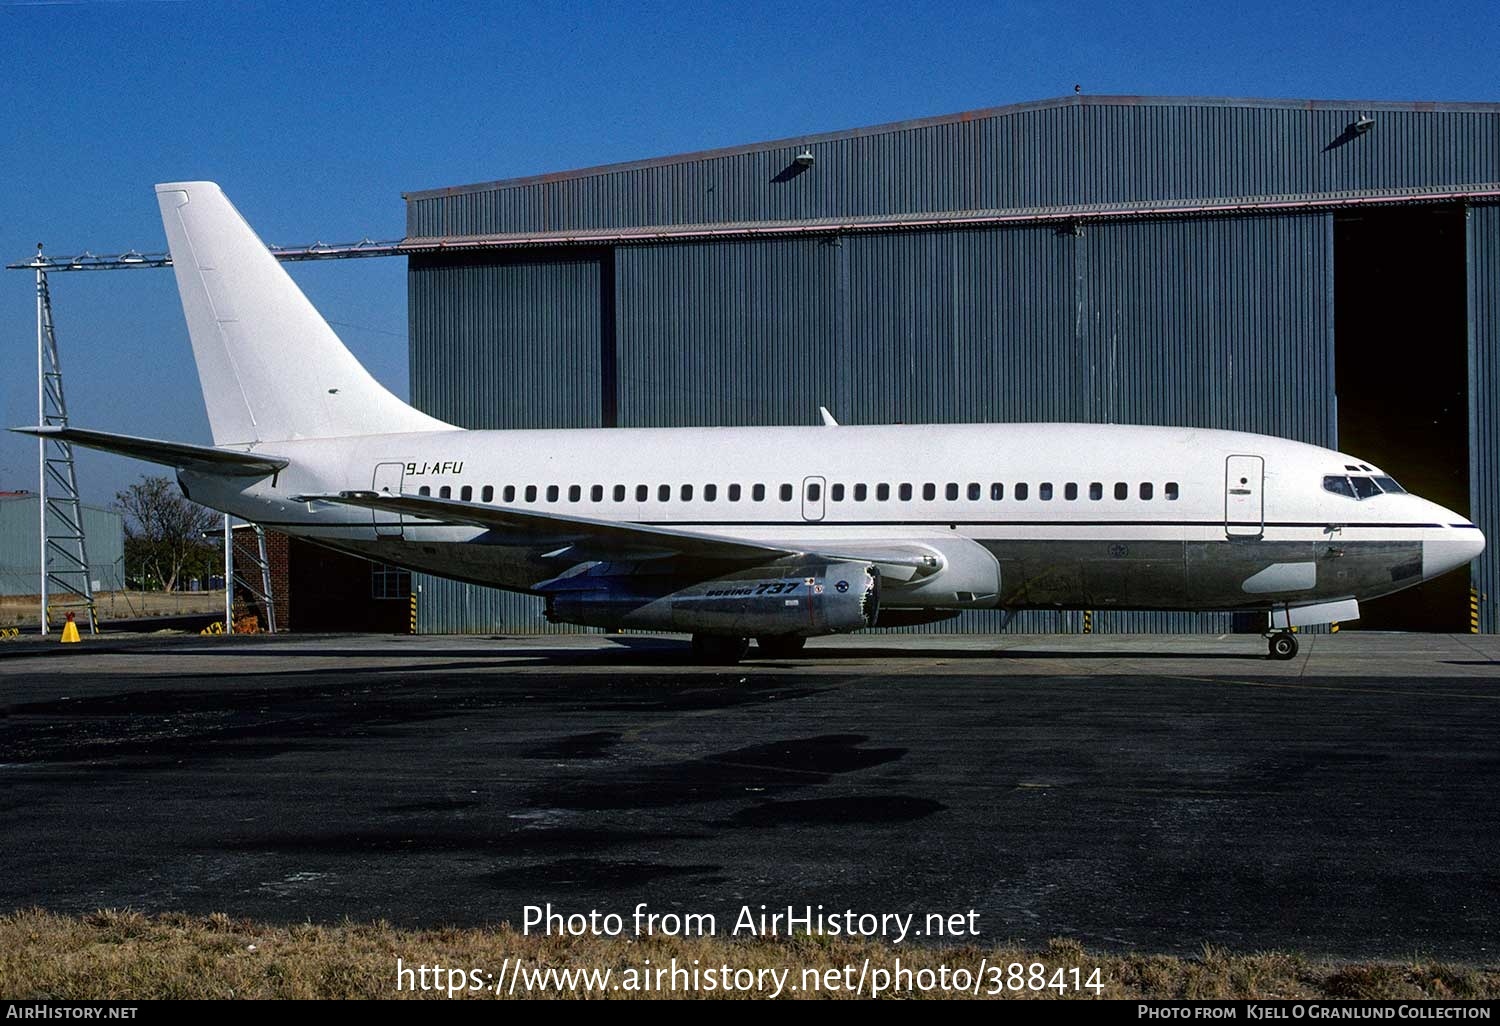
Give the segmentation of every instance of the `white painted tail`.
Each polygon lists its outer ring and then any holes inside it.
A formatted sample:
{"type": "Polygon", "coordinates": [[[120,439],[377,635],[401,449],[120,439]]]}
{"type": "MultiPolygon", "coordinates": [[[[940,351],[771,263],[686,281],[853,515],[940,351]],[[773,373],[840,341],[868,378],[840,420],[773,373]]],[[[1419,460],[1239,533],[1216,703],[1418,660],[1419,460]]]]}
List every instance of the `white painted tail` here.
{"type": "Polygon", "coordinates": [[[156,190],[215,445],[234,445],[295,439],[438,430],[451,427],[406,404],[369,376],[214,182],[157,184],[156,190]]]}

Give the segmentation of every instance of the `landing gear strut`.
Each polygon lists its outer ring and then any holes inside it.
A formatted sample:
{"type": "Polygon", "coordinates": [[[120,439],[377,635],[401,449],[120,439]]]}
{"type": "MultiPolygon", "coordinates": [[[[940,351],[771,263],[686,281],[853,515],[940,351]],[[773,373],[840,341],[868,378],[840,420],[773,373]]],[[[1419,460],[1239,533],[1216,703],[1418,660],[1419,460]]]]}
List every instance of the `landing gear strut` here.
{"type": "Polygon", "coordinates": [[[1294,634],[1284,631],[1277,631],[1268,636],[1268,652],[1269,658],[1279,660],[1289,660],[1295,657],[1298,651],[1298,641],[1294,634]]]}
{"type": "Polygon", "coordinates": [[[692,639],[692,649],[694,657],[699,661],[712,664],[731,665],[739,662],[747,653],[749,646],[748,638],[713,635],[695,634],[692,639]]]}

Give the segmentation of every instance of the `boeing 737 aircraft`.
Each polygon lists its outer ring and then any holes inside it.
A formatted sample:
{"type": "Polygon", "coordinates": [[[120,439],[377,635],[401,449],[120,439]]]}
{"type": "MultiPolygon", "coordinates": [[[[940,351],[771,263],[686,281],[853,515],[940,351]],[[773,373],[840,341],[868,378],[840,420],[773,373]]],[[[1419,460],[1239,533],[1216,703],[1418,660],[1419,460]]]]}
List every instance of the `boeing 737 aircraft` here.
{"type": "Polygon", "coordinates": [[[823,427],[465,431],[417,411],[388,392],[358,363],[214,183],[186,182],[155,187],[212,431],[213,446],[172,443],[68,427],[16,429],[171,466],[189,497],[226,513],[374,561],[544,597],[548,617],[563,623],[691,634],[700,659],[727,663],[745,656],[750,637],[771,657],[796,653],[808,637],[949,618],[966,609],[1226,610],[1267,612],[1270,656],[1291,659],[1298,649],[1292,626],[1356,619],[1360,604],[1464,565],[1481,553],[1485,538],[1466,518],[1410,493],[1365,459],[1281,438],[1198,428],[1067,424],[839,426],[825,413],[823,427]]]}

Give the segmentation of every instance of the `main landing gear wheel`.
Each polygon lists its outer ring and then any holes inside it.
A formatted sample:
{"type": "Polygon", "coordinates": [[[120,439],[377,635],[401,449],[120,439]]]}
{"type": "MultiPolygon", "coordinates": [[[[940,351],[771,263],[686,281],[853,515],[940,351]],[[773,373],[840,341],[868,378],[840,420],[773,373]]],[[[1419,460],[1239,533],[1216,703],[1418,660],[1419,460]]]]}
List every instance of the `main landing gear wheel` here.
{"type": "Polygon", "coordinates": [[[769,657],[776,658],[788,658],[793,657],[805,647],[806,637],[791,635],[778,635],[757,638],[756,643],[759,650],[769,657]]]}
{"type": "Polygon", "coordinates": [[[747,653],[749,646],[748,638],[741,637],[730,637],[714,635],[695,634],[692,639],[692,649],[694,657],[701,662],[726,665],[731,665],[740,661],[747,653]]]}
{"type": "Polygon", "coordinates": [[[1295,657],[1298,651],[1298,642],[1295,635],[1288,632],[1278,632],[1270,635],[1268,639],[1269,658],[1280,660],[1289,660],[1295,657]]]}

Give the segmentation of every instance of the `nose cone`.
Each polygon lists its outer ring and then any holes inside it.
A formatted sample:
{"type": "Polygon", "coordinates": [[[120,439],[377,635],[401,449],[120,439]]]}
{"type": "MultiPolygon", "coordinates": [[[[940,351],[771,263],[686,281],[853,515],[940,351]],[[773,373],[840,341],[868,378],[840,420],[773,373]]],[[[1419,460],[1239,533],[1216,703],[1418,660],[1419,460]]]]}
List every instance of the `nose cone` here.
{"type": "Polygon", "coordinates": [[[1422,575],[1424,579],[1429,579],[1466,564],[1479,556],[1485,547],[1485,539],[1481,531],[1476,528],[1450,528],[1445,538],[1434,540],[1424,540],[1422,546],[1422,575]]]}

